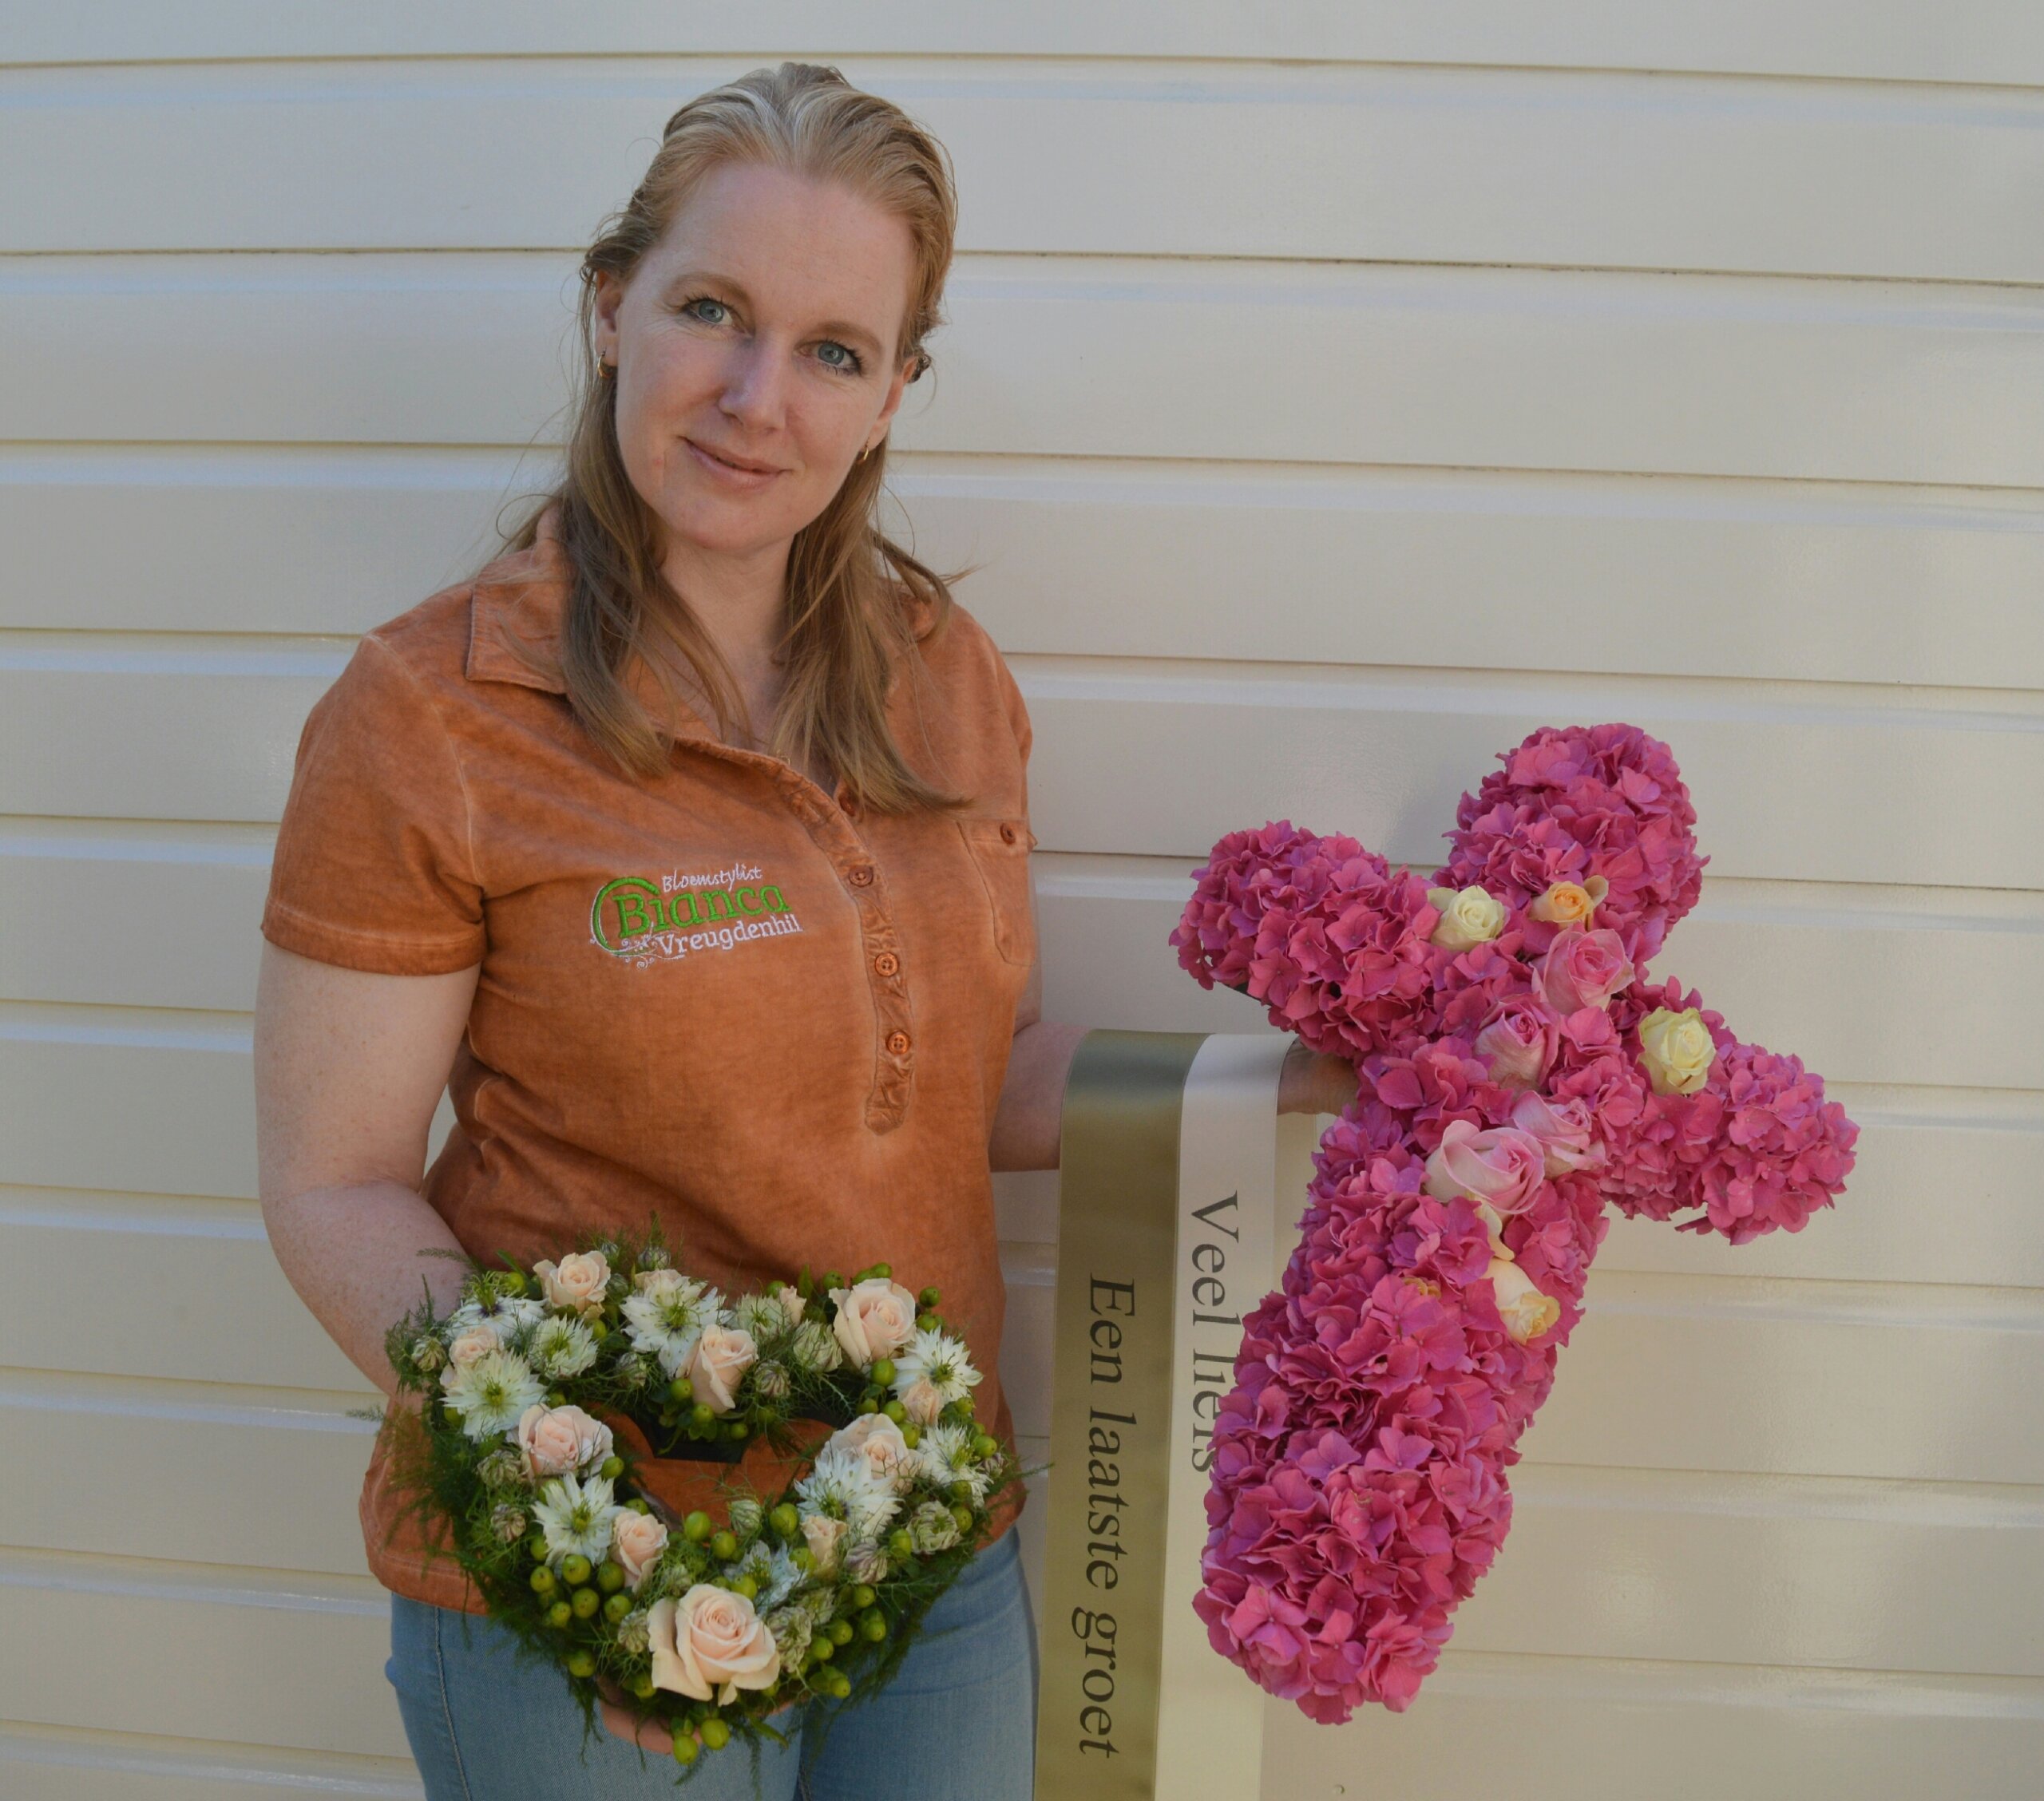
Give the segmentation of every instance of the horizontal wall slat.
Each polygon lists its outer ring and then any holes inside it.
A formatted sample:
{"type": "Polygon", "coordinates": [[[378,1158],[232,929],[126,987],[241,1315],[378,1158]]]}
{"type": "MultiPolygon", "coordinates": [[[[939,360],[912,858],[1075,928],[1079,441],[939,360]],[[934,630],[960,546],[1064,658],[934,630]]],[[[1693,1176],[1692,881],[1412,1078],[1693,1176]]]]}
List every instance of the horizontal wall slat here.
{"type": "MultiPolygon", "coordinates": [[[[949,291],[934,386],[904,406],[893,435],[905,449],[954,453],[1456,465],[2044,487],[2044,294],[2015,288],[1523,270],[1214,263],[1105,258],[962,260],[949,291]]],[[[0,378],[10,439],[523,445],[557,427],[561,350],[571,331],[573,261],[553,254],[26,258],[0,259],[0,378]]]]}
{"type": "MultiPolygon", "coordinates": [[[[1958,497],[1926,489],[1461,471],[1335,470],[910,456],[897,460],[889,482],[918,553],[939,568],[980,564],[959,592],[1008,653],[1183,656],[2044,688],[2044,639],[2032,596],[2044,588],[2044,504],[2031,495],[1958,497]],[[1169,593],[1164,612],[1127,604],[1140,592],[1169,593]]],[[[0,448],[0,534],[16,547],[18,577],[0,596],[0,627],[61,630],[359,633],[472,570],[492,552],[498,507],[545,485],[551,459],[492,451],[0,448]]]]}
{"type": "MultiPolygon", "coordinates": [[[[1513,1553],[1457,1615],[1456,1645],[1466,1650],[1867,1668],[1906,1667],[1991,1675],[2044,1676],[2044,1638],[2034,1619],[2002,1603],[2044,1580],[2044,1491],[1566,1468],[1527,1462],[1514,1472],[1513,1553]]],[[[0,1496],[0,1541],[56,1550],[354,1575],[364,1567],[354,1500],[369,1441],[365,1434],[297,1427],[287,1411],[220,1407],[196,1420],[165,1406],[158,1393],[183,1384],[50,1383],[43,1391],[19,1373],[0,1379],[0,1427],[72,1474],[68,1492],[0,1496]],[[233,1490],[223,1495],[210,1471],[234,1470],[233,1490]],[[133,1505],[137,1482],[151,1495],[146,1509],[133,1505]]]]}
{"type": "MultiPolygon", "coordinates": [[[[846,65],[852,80],[909,106],[946,144],[959,171],[961,247],[972,252],[1348,259],[2035,282],[2044,278],[2038,177],[2044,169],[2044,94],[1595,73],[1151,62],[1095,72],[1068,61],[859,59],[846,65]]],[[[513,248],[578,247],[642,173],[650,135],[689,97],[743,73],[749,61],[575,57],[0,72],[0,163],[46,172],[0,197],[0,247],[10,251],[513,248]]]]}
{"type": "Polygon", "coordinates": [[[1532,14],[1515,0],[1464,0],[1453,7],[1415,7],[1396,0],[1337,0],[1270,8],[1230,0],[1127,0],[1111,7],[1046,0],[1024,7],[963,10],[943,0],[872,0],[853,11],[828,0],[790,0],[755,12],[676,11],[661,0],[614,0],[582,17],[541,0],[446,0],[426,9],[391,0],[359,0],[343,9],[280,11],[261,0],[190,0],[172,10],[122,0],[86,11],[34,8],[10,15],[0,31],[0,61],[77,63],[231,58],[728,53],[769,60],[783,54],[1052,55],[1062,57],[1233,57],[1734,72],[1997,83],[2044,82],[2044,28],[2033,13],[1998,0],[1950,0],[1931,15],[1912,0],[1722,0],[1702,10],[1657,0],[1582,0],[1532,14]]]}
{"type": "MultiPolygon", "coordinates": [[[[1053,850],[1201,857],[1224,833],[1281,816],[1355,836],[1403,861],[1434,856],[1460,793],[1479,782],[1495,754],[1543,725],[1627,718],[1671,744],[1697,802],[1699,837],[1717,874],[1749,878],[1991,887],[2044,886],[2044,703],[2013,694],[1974,702],[1965,691],[1881,691],[1785,687],[1757,692],[1678,682],[1265,666],[1248,668],[1013,658],[1036,729],[1031,780],[1038,833],[1053,850]],[[1952,806],[1952,796],[1992,794],[1998,809],[1952,806]]],[[[263,821],[282,811],[302,719],[346,659],[346,646],[99,641],[27,635],[0,641],[0,813],[263,821]],[[93,755],[80,756],[63,720],[97,721],[93,755]]]]}
{"type": "Polygon", "coordinates": [[[424,1789],[409,1754],[402,1758],[282,1752],[160,1736],[35,1727],[18,1722],[0,1722],[0,1764],[10,1801],[302,1801],[307,1795],[375,1801],[423,1801],[424,1789]]]}
{"type": "Polygon", "coordinates": [[[33,1724],[166,1735],[392,1758],[409,1755],[394,1696],[382,1672],[389,1647],[388,1598],[371,1577],[279,1576],[244,1568],[154,1563],[16,1550],[0,1552],[0,1687],[10,1718],[33,1724]],[[50,1646],[92,1646],[93,1664],[48,1654],[50,1646]]]}
{"type": "Polygon", "coordinates": [[[1579,1793],[1670,1801],[1721,1801],[1725,1794],[1909,1796],[1947,1792],[1960,1771],[1967,1801],[2026,1801],[2044,1752],[2044,1688],[2032,1679],[1886,1675],[1460,1653],[1453,1644],[1407,1714],[1367,1708],[1350,1724],[1330,1730],[1274,1700],[1266,1708],[1262,1793],[1277,1798],[1391,1791],[1431,1798],[1447,1792],[1523,1792],[1553,1771],[1579,1793]],[[1452,1781],[1444,1783],[1444,1747],[1452,1747],[1452,1781]],[[1344,1785],[1334,1772],[1358,1775],[1344,1785]]]}

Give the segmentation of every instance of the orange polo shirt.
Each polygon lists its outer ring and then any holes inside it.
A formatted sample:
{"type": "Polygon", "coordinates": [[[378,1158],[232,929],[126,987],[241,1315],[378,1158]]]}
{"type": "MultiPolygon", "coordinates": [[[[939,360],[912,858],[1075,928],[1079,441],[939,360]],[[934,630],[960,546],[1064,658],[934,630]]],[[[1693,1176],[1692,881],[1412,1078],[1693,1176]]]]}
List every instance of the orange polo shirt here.
{"type": "MultiPolygon", "coordinates": [[[[285,949],[344,967],[408,975],[481,968],[449,1085],[457,1122],[426,1178],[424,1195],[472,1257],[556,1257],[584,1231],[638,1229],[657,1215],[683,1266],[732,1291],[827,1268],[849,1272],[884,1259],[912,1289],[933,1283],[981,1371],[978,1412],[1005,1443],[1012,1427],[997,1368],[1004,1308],[986,1150],[1020,994],[1034,957],[1025,777],[1031,728],[1018,688],[989,637],[961,608],[895,673],[889,720],[902,756],[925,778],[972,798],[965,815],[870,815],[769,755],[727,747],[691,713],[664,772],[645,782],[620,773],[577,723],[558,681],[532,673],[506,647],[505,627],[543,649],[557,640],[566,563],[545,537],[369,632],[303,726],[260,929],[285,949]]],[[[388,1589],[440,1605],[482,1609],[452,1558],[424,1560],[416,1527],[399,1514],[380,1439],[365,1478],[360,1510],[370,1569],[388,1589]]]]}

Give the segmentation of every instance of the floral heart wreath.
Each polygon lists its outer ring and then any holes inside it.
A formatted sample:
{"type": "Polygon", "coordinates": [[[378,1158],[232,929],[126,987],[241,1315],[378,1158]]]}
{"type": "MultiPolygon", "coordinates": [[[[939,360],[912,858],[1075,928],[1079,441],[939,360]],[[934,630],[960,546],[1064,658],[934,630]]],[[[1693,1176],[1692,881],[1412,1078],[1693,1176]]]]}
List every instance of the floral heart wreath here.
{"type": "Polygon", "coordinates": [[[452,1553],[488,1606],[536,1654],[563,1668],[592,1733],[599,1693],[622,1696],[669,1732],[683,1770],[734,1737],[786,1742],[771,1717],[806,1698],[850,1704],[890,1679],[928,1609],[989,1535],[992,1503],[1019,1473],[1010,1452],[975,1421],[970,1391],[980,1379],[962,1342],[946,1331],[934,1288],[912,1294],[880,1263],[845,1281],[834,1272],[731,1300],[674,1267],[655,1226],[640,1243],[615,1238],[525,1268],[471,1269],[454,1312],[438,1316],[430,1300],[390,1330],[386,1344],[402,1391],[422,1394],[421,1433],[396,1443],[393,1475],[436,1554],[452,1553]]]}
{"type": "Polygon", "coordinates": [[[1858,1130],[1797,1059],[1743,1043],[1678,982],[1650,986],[1644,969],[1701,890],[1693,806],[1668,748],[1634,726],[1538,730],[1460,804],[1449,862],[1428,881],[1341,837],[1319,837],[1281,821],[1217,843],[1171,940],[1194,979],[1239,989],[1266,1005],[1274,1023],[1357,1066],[1358,1096],[1321,1141],[1299,1244],[1278,1291],[1252,1312],[1214,1433],[1199,1612],[1215,1649],[1317,1721],[1341,1722],[1365,1700],[1404,1710],[1451,1633],[1448,1615],[1491,1563],[1510,1526],[1515,1443],[1547,1394],[1608,1221],[1605,1206],[1657,1220],[1698,1208],[1678,1229],[1718,1231],[1738,1245],[1777,1228],[1795,1231],[1843,1189],[1858,1130]]]}

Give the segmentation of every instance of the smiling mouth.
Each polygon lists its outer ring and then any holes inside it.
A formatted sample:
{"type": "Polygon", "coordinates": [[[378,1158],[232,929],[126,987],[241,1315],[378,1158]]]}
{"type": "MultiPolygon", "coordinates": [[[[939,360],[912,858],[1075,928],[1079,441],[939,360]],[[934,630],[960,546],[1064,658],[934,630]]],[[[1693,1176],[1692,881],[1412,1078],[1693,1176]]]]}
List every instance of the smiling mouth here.
{"type": "Polygon", "coordinates": [[[775,474],[784,472],[774,467],[747,464],[719,454],[693,440],[684,440],[697,453],[715,465],[738,473],[763,476],[775,474]]]}

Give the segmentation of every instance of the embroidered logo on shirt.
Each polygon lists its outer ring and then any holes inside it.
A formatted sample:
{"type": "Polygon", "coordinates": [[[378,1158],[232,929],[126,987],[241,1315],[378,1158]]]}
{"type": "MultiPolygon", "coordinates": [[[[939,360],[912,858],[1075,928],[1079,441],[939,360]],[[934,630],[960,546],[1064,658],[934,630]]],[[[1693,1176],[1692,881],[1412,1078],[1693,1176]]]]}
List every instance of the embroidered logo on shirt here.
{"type": "Polygon", "coordinates": [[[761,884],[759,866],[737,865],[702,875],[675,871],[663,877],[621,876],[600,887],[591,908],[591,941],[608,954],[644,965],[652,961],[679,960],[694,952],[731,950],[743,943],[799,932],[802,929],[778,885],[761,884]]]}

